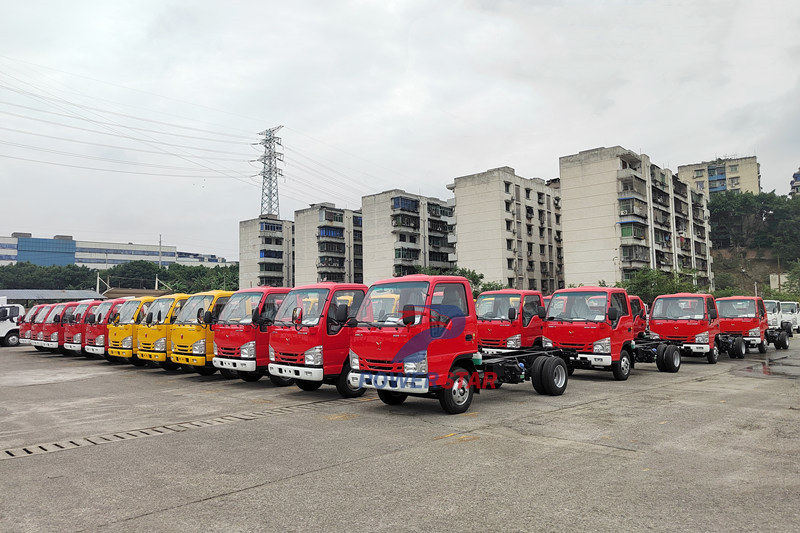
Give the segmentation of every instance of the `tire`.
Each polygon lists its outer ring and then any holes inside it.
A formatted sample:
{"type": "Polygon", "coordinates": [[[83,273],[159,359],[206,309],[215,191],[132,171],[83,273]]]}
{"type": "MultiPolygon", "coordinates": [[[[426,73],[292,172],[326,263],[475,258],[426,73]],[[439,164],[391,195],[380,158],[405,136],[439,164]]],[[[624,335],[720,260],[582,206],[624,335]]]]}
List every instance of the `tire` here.
{"type": "MultiPolygon", "coordinates": [[[[202,367],[198,367],[191,365],[183,364],[181,365],[180,366],[180,371],[186,373],[192,373],[196,372],[202,375],[211,375],[209,374],[202,374],[202,372],[200,372],[200,368],[204,368],[202,367]]],[[[213,374],[213,372],[210,373],[213,374]]]]}
{"type": "Polygon", "coordinates": [[[348,378],[350,371],[350,366],[349,361],[345,361],[341,372],[336,381],[336,389],[343,398],[353,398],[362,396],[367,390],[363,387],[354,387],[350,385],[348,378]]]}
{"type": "Polygon", "coordinates": [[[657,369],[662,372],[666,370],[664,363],[664,354],[668,346],[669,345],[663,344],[658,344],[656,352],[656,361],[657,369]]]}
{"type": "MultiPolygon", "coordinates": [[[[202,376],[209,376],[215,374],[217,370],[215,367],[201,366],[197,366],[192,369],[202,376]]],[[[183,368],[188,367],[192,365],[184,365],[183,368]]]]}
{"type": "Polygon", "coordinates": [[[10,333],[5,336],[4,342],[5,346],[10,347],[15,347],[19,345],[19,333],[10,333]]]}
{"type": "Polygon", "coordinates": [[[229,369],[220,369],[220,375],[224,377],[226,379],[236,379],[240,376],[238,376],[238,371],[229,369]]]}
{"type": "Polygon", "coordinates": [[[47,349],[40,346],[34,346],[34,348],[38,351],[43,352],[48,351],[47,349]]]}
{"type": "Polygon", "coordinates": [[[294,378],[289,378],[271,375],[270,373],[269,378],[272,384],[278,387],[283,387],[293,385],[295,382],[294,378]]]}
{"type": "Polygon", "coordinates": [[[744,357],[744,342],[741,337],[737,337],[732,341],[732,345],[728,351],[729,356],[731,359],[742,358],[744,357]]]}
{"type": "Polygon", "coordinates": [[[719,351],[716,345],[707,353],[707,360],[709,364],[716,364],[718,360],[719,356],[719,351]]]}
{"type": "Polygon", "coordinates": [[[408,394],[393,391],[381,390],[379,389],[377,392],[379,398],[384,404],[389,405],[399,405],[405,402],[408,396],[408,394]]]}
{"type": "Polygon", "coordinates": [[[789,348],[789,339],[788,334],[784,331],[780,333],[779,338],[779,344],[780,342],[782,348],[785,350],[789,348]]]}
{"type": "Polygon", "coordinates": [[[568,371],[566,363],[559,357],[548,357],[542,367],[542,381],[545,389],[550,396],[559,396],[563,394],[566,389],[568,380],[568,371]]]}
{"type": "Polygon", "coordinates": [[[474,396],[474,388],[469,386],[470,374],[467,370],[456,366],[449,374],[446,388],[438,393],[441,408],[448,414],[460,414],[466,412],[470,406],[474,396]]]}
{"type": "Polygon", "coordinates": [[[631,356],[627,350],[623,349],[620,355],[620,360],[612,364],[612,370],[615,380],[620,381],[624,381],[628,379],[631,371],[631,356]]]}
{"type": "Polygon", "coordinates": [[[260,380],[264,374],[264,370],[260,371],[238,371],[238,377],[242,380],[246,382],[256,382],[260,380]]]}
{"type": "Polygon", "coordinates": [[[539,356],[534,361],[531,367],[531,379],[532,385],[536,392],[542,395],[547,394],[542,378],[542,368],[546,360],[546,356],[539,356]]]}
{"type": "Polygon", "coordinates": [[[680,369],[681,363],[681,354],[680,349],[676,346],[668,346],[664,353],[663,361],[664,367],[666,372],[675,373],[680,369]]]}
{"type": "Polygon", "coordinates": [[[139,359],[138,357],[134,356],[129,359],[130,363],[135,366],[140,367],[147,365],[148,361],[147,360],[139,359]]]}
{"type": "Polygon", "coordinates": [[[159,366],[164,369],[169,371],[173,371],[178,370],[178,369],[180,365],[171,361],[162,361],[164,362],[159,362],[159,366]]]}
{"type": "Polygon", "coordinates": [[[302,390],[307,392],[314,391],[320,388],[322,384],[322,381],[295,380],[295,384],[302,390]]]}

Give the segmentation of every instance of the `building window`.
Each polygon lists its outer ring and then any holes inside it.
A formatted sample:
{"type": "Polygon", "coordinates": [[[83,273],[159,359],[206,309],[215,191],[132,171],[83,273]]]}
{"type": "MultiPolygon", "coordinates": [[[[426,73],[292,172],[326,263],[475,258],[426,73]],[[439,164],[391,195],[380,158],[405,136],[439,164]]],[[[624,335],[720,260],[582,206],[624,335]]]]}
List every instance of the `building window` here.
{"type": "Polygon", "coordinates": [[[511,191],[510,192],[511,183],[507,182],[504,182],[504,189],[506,193],[510,193],[511,191]]]}
{"type": "Polygon", "coordinates": [[[505,201],[505,211],[507,212],[511,212],[511,201],[505,201]]]}
{"type": "Polygon", "coordinates": [[[512,230],[512,222],[511,220],[507,220],[505,222],[507,232],[512,230]]]}
{"type": "Polygon", "coordinates": [[[738,172],[738,164],[734,165],[730,165],[728,169],[729,169],[729,172],[738,172]]]}
{"type": "Polygon", "coordinates": [[[526,227],[526,231],[528,236],[532,236],[533,234],[533,227],[531,224],[527,224],[526,227]]]}
{"type": "Polygon", "coordinates": [[[342,228],[324,227],[319,228],[319,233],[320,237],[325,237],[344,238],[344,229],[342,228]]]}
{"type": "Polygon", "coordinates": [[[527,246],[527,250],[529,253],[533,253],[533,243],[528,243],[527,246]]]}
{"type": "Polygon", "coordinates": [[[363,217],[354,215],[353,218],[353,225],[358,227],[362,226],[362,218],[363,217]]]}
{"type": "Polygon", "coordinates": [[[392,206],[394,209],[398,209],[406,211],[417,212],[419,211],[419,201],[403,197],[393,197],[392,200],[392,206]]]}
{"type": "Polygon", "coordinates": [[[283,253],[282,251],[272,250],[260,250],[260,258],[267,258],[282,259],[283,257],[283,253]]]}
{"type": "Polygon", "coordinates": [[[404,234],[400,234],[399,237],[399,241],[402,242],[406,242],[406,235],[404,234]]]}
{"type": "Polygon", "coordinates": [[[262,222],[260,224],[260,230],[263,231],[271,231],[282,232],[283,227],[279,224],[274,224],[262,222]]]}
{"type": "Polygon", "coordinates": [[[540,247],[540,254],[545,254],[545,251],[546,249],[544,244],[540,244],[539,249],[540,247]]]}
{"type": "Polygon", "coordinates": [[[704,170],[702,169],[698,169],[694,170],[694,177],[696,178],[703,177],[704,175],[704,170]]]}
{"type": "Polygon", "coordinates": [[[705,184],[706,183],[702,181],[698,181],[697,183],[696,181],[696,189],[700,191],[704,190],[705,184]]]}
{"type": "Polygon", "coordinates": [[[508,258],[507,261],[507,268],[509,269],[513,269],[514,267],[514,259],[508,258]]]}
{"type": "Polygon", "coordinates": [[[561,224],[561,216],[560,214],[556,214],[555,216],[555,220],[556,224],[561,224]]]}
{"type": "Polygon", "coordinates": [[[408,239],[409,242],[412,243],[417,243],[417,236],[411,235],[410,235],[408,239]]]}
{"type": "Polygon", "coordinates": [[[438,252],[431,251],[429,254],[429,260],[432,262],[448,262],[448,254],[445,252],[438,252]]]}
{"type": "Polygon", "coordinates": [[[513,244],[513,240],[509,239],[506,240],[507,246],[507,250],[512,250],[513,244]]]}
{"type": "Polygon", "coordinates": [[[526,199],[530,199],[531,189],[527,188],[525,190],[525,197],[526,199]]]}

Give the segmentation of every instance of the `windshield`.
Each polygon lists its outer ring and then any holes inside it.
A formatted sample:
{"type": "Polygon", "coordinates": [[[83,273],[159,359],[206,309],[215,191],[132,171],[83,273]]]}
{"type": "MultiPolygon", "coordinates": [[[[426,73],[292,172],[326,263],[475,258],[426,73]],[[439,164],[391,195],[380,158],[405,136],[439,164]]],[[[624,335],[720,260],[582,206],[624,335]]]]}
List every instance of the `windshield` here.
{"type": "Polygon", "coordinates": [[[547,320],[570,321],[605,321],[606,317],[607,301],[607,295],[603,292],[587,292],[567,292],[554,294],[551,298],[547,313],[547,320]]]}
{"type": "Polygon", "coordinates": [[[784,313],[789,313],[794,314],[796,311],[796,304],[792,302],[782,302],[781,305],[781,311],[784,313]]]}
{"type": "Polygon", "coordinates": [[[35,311],[37,310],[36,307],[32,307],[32,308],[28,310],[26,314],[24,315],[23,320],[25,322],[30,322],[33,316],[35,311]]]}
{"type": "Polygon", "coordinates": [[[657,298],[653,304],[653,308],[651,318],[662,320],[699,320],[705,318],[704,300],[700,297],[668,297],[664,298],[657,298]]]}
{"type": "Polygon", "coordinates": [[[106,317],[113,304],[112,302],[105,302],[100,304],[95,308],[93,312],[95,316],[96,323],[101,323],[104,317],[106,317]]]}
{"type": "Polygon", "coordinates": [[[303,308],[302,325],[311,326],[317,324],[322,313],[329,292],[328,289],[302,289],[300,290],[292,290],[286,296],[275,317],[275,322],[281,322],[290,323],[293,315],[293,310],[298,307],[303,308]]]}
{"type": "Polygon", "coordinates": [[[146,314],[148,315],[152,312],[152,323],[164,323],[168,318],[170,309],[175,300],[176,299],[169,297],[171,298],[159,298],[152,303],[146,314]],[[160,320],[159,317],[159,312],[160,314],[160,320]]]}
{"type": "Polygon", "coordinates": [[[40,309],[40,310],[37,314],[34,320],[34,323],[41,323],[45,322],[46,317],[48,316],[49,312],[52,308],[48,307],[44,307],[40,309]]]}
{"type": "Polygon", "coordinates": [[[778,302],[776,301],[765,300],[764,303],[766,308],[766,312],[769,314],[773,314],[777,313],[779,309],[778,302]]]}
{"type": "Polygon", "coordinates": [[[510,308],[518,309],[520,300],[519,295],[509,294],[480,294],[476,303],[476,308],[478,319],[485,320],[508,320],[508,312],[510,308]]]}
{"type": "Polygon", "coordinates": [[[133,323],[135,314],[141,303],[143,307],[148,304],[143,304],[137,300],[130,300],[123,303],[120,307],[118,311],[120,316],[119,323],[124,324],[129,324],[133,323]]]}
{"type": "Polygon", "coordinates": [[[55,316],[60,315],[65,306],[66,305],[59,305],[55,307],[54,308],[49,314],[46,321],[48,323],[54,323],[55,321],[55,316]]]}
{"type": "MultiPolygon", "coordinates": [[[[262,292],[250,292],[248,293],[239,293],[232,296],[219,316],[218,323],[223,324],[250,324],[252,321],[252,316],[253,310],[257,309],[262,296],[262,292]]],[[[272,297],[272,311],[269,318],[273,318],[275,314],[276,308],[274,308],[276,295],[271,295],[268,298],[272,297]]]]}
{"type": "Polygon", "coordinates": [[[81,318],[85,316],[85,313],[89,306],[89,305],[90,304],[86,303],[84,304],[80,304],[75,308],[73,309],[72,316],[77,318],[76,319],[76,320],[80,320],[81,318]]]}
{"type": "Polygon", "coordinates": [[[196,295],[189,298],[184,304],[175,322],[177,324],[198,324],[198,311],[202,310],[204,312],[208,310],[213,301],[213,295],[196,295]]]}
{"type": "Polygon", "coordinates": [[[403,310],[406,305],[413,305],[415,309],[415,324],[421,320],[423,308],[427,299],[429,282],[401,282],[376,285],[369,289],[364,300],[359,308],[356,318],[359,322],[364,322],[376,326],[397,326],[402,324],[402,318],[403,310]]]}
{"type": "Polygon", "coordinates": [[[718,300],[717,305],[720,318],[755,318],[756,314],[755,300],[741,300],[718,300]]]}

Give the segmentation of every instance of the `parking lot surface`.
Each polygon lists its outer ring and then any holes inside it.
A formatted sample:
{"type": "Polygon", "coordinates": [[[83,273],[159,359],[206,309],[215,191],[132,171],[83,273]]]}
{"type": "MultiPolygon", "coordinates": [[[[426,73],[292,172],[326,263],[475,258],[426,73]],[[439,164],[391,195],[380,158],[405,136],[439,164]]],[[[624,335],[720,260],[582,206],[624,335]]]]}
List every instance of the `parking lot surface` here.
{"type": "Polygon", "coordinates": [[[28,347],[0,348],[0,491],[0,531],[582,531],[796,531],[800,520],[800,390],[800,354],[797,350],[775,351],[771,345],[766,355],[749,354],[744,361],[722,357],[717,365],[686,357],[678,374],[659,373],[653,365],[639,364],[626,382],[614,382],[610,372],[575,371],[563,397],[537,396],[529,382],[479,394],[465,415],[446,416],[435,400],[411,398],[401,406],[386,407],[372,391],[357,399],[342,400],[331,385],[309,393],[294,387],[275,388],[266,378],[256,383],[109,363],[103,360],[38,352],[28,347]]]}

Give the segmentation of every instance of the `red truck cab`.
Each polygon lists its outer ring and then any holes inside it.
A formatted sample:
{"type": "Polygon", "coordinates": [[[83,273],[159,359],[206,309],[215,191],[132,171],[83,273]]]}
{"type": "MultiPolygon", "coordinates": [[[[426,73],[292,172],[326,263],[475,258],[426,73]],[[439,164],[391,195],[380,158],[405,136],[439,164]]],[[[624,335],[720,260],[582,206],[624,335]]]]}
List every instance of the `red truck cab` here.
{"type": "Polygon", "coordinates": [[[72,310],[71,314],[67,317],[67,321],[64,325],[64,349],[79,354],[85,353],[83,347],[85,341],[86,317],[103,301],[99,300],[81,302],[72,310]]]}
{"type": "Polygon", "coordinates": [[[119,307],[127,299],[121,298],[116,299],[106,300],[101,302],[87,313],[83,345],[87,354],[103,356],[107,355],[108,341],[108,325],[112,320],[119,307]]]}
{"type": "Polygon", "coordinates": [[[54,351],[58,351],[59,345],[63,343],[63,335],[61,335],[62,328],[61,321],[65,309],[68,303],[54,304],[50,309],[46,317],[42,323],[41,328],[37,333],[37,341],[33,344],[47,350],[54,351]]]}
{"type": "Polygon", "coordinates": [[[673,342],[680,346],[682,355],[706,357],[709,364],[714,364],[718,361],[719,345],[720,321],[714,299],[710,294],[679,293],[659,296],[654,300],[651,310],[649,325],[652,338],[673,342]]]}
{"type": "Polygon", "coordinates": [[[632,316],[634,321],[633,328],[634,337],[639,338],[644,337],[647,331],[647,317],[646,306],[639,296],[629,295],[632,316]]]}
{"type": "MultiPolygon", "coordinates": [[[[246,381],[258,381],[263,375],[268,375],[269,355],[269,341],[272,328],[271,324],[279,308],[290,288],[262,287],[238,290],[230,298],[213,326],[214,335],[212,364],[226,377],[238,377],[246,381]]],[[[279,386],[287,385],[294,382],[270,375],[271,382],[279,386]]]]}
{"type": "Polygon", "coordinates": [[[775,346],[788,348],[788,338],[785,332],[769,330],[768,319],[763,300],[759,297],[735,296],[716,299],[716,303],[719,313],[721,347],[727,352],[730,358],[743,358],[748,348],[758,348],[760,353],[765,353],[769,342],[775,342],[775,346]]]}
{"type": "Polygon", "coordinates": [[[542,321],[538,314],[538,309],[543,306],[543,297],[541,292],[530,290],[505,289],[483,292],[478,297],[475,304],[478,322],[478,339],[480,348],[511,348],[515,349],[525,347],[540,346],[542,334],[542,321]]]}
{"type": "Polygon", "coordinates": [[[349,356],[352,328],[344,326],[349,316],[357,311],[367,290],[364,284],[323,282],[294,288],[285,297],[276,315],[269,342],[269,374],[277,377],[293,379],[302,390],[310,391],[318,389],[323,383],[334,384],[342,397],[358,397],[366,391],[361,387],[352,387],[347,377],[350,371],[349,356]]]}
{"type": "Polygon", "coordinates": [[[20,344],[25,345],[31,345],[32,326],[36,316],[37,316],[38,312],[48,306],[45,304],[41,304],[31,307],[23,317],[19,324],[20,330],[20,344]]]}
{"type": "Polygon", "coordinates": [[[611,369],[616,380],[626,380],[633,367],[634,320],[630,308],[629,298],[625,290],[620,288],[582,286],[584,287],[560,289],[553,294],[547,310],[543,331],[543,346],[563,349],[571,352],[568,365],[571,373],[575,368],[592,369],[611,369]]]}
{"type": "Polygon", "coordinates": [[[48,349],[44,345],[44,325],[50,314],[56,304],[43,304],[39,311],[36,315],[31,326],[31,344],[37,351],[45,351],[48,349]]]}

